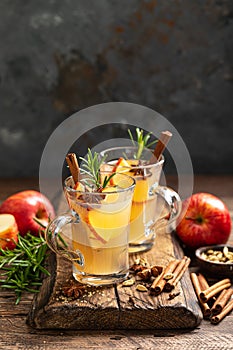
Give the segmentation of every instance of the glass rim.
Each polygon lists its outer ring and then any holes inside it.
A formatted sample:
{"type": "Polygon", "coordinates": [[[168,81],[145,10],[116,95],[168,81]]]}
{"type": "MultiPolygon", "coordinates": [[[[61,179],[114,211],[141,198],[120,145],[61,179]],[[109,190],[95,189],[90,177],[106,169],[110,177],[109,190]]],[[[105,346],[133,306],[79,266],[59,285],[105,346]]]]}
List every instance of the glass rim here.
{"type": "MultiPolygon", "coordinates": [[[[163,154],[159,157],[161,157],[161,159],[155,163],[155,161],[154,163],[155,158],[154,156],[153,162],[149,164],[145,164],[139,165],[132,167],[135,169],[142,169],[149,168],[161,165],[164,163],[165,159],[164,155],[163,154]]],[[[118,150],[126,149],[133,150],[138,148],[134,146],[118,146],[114,147],[108,148],[102,151],[100,151],[100,155],[104,155],[111,151],[118,150]]],[[[153,153],[151,149],[147,148],[144,149],[149,152],[153,155],[153,153]]],[[[108,163],[108,165],[109,165],[111,166],[112,165],[108,163]]],[[[114,166],[113,164],[112,166],[114,166]]]]}
{"type": "MultiPolygon", "coordinates": [[[[132,184],[129,186],[125,188],[117,188],[117,190],[113,192],[112,191],[96,192],[90,192],[79,190],[74,189],[67,185],[67,183],[69,180],[73,180],[71,175],[64,180],[64,186],[67,192],[74,193],[79,193],[81,194],[88,193],[88,195],[95,196],[103,196],[103,192],[106,195],[112,195],[116,193],[120,193],[130,191],[128,190],[134,189],[135,185],[136,185],[136,181],[133,177],[126,174],[121,174],[123,173],[116,172],[116,174],[120,175],[129,179],[132,181],[132,184]]],[[[100,171],[101,175],[102,174],[106,173],[111,174],[111,172],[105,171],[100,171]]]]}

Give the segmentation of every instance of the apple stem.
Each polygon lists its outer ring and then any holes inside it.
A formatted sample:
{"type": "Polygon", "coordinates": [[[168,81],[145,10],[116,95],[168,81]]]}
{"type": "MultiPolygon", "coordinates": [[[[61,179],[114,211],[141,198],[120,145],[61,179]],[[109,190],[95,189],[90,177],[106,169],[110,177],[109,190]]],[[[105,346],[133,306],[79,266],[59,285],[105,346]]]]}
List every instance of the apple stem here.
{"type": "Polygon", "coordinates": [[[186,216],[185,219],[188,220],[194,221],[201,224],[202,222],[203,224],[204,220],[201,216],[199,216],[195,218],[186,216]]]}

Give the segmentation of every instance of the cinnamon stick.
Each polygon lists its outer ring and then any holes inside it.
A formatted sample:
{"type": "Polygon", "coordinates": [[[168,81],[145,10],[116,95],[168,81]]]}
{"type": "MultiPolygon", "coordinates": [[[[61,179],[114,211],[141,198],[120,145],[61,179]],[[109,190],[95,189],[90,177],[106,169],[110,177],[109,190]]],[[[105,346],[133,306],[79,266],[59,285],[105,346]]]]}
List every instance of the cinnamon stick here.
{"type": "Polygon", "coordinates": [[[168,131],[163,131],[162,133],[161,131],[160,137],[157,143],[153,153],[154,156],[158,162],[160,158],[171,137],[172,137],[172,133],[168,131]]]}
{"type": "Polygon", "coordinates": [[[202,290],[203,285],[201,285],[199,277],[200,276],[195,273],[191,273],[190,275],[193,286],[199,302],[200,306],[202,310],[203,316],[205,318],[209,318],[211,314],[211,311],[209,306],[205,301],[204,303],[200,297],[200,294],[202,290]]]}
{"type": "Polygon", "coordinates": [[[150,288],[151,293],[157,295],[161,293],[166,283],[166,281],[164,278],[165,275],[172,274],[176,267],[179,263],[179,260],[173,260],[169,262],[169,263],[162,273],[154,280],[150,288]]]}
{"type": "Polygon", "coordinates": [[[200,298],[205,302],[206,302],[211,298],[222,291],[224,289],[228,289],[231,285],[230,279],[228,278],[226,278],[214,284],[210,287],[200,293],[200,298]]]}
{"type": "Polygon", "coordinates": [[[75,184],[79,181],[80,171],[77,159],[75,153],[69,153],[68,155],[67,153],[66,160],[68,165],[75,184]]]}
{"type": "Polygon", "coordinates": [[[207,289],[208,287],[209,289],[209,285],[205,277],[200,273],[198,273],[197,276],[201,289],[201,291],[203,291],[207,289]]]}
{"type": "Polygon", "coordinates": [[[173,290],[187,269],[189,265],[191,260],[187,257],[185,255],[176,267],[173,273],[173,278],[167,281],[165,285],[165,291],[171,292],[172,288],[173,290]]]}
{"type": "Polygon", "coordinates": [[[223,308],[222,312],[217,315],[216,315],[212,317],[211,318],[211,323],[213,324],[217,324],[229,313],[233,310],[233,299],[223,308]]]}
{"type": "Polygon", "coordinates": [[[224,308],[228,301],[231,297],[233,293],[233,289],[224,289],[220,294],[218,298],[216,300],[211,309],[211,311],[212,315],[216,315],[222,312],[223,308],[224,308]]]}

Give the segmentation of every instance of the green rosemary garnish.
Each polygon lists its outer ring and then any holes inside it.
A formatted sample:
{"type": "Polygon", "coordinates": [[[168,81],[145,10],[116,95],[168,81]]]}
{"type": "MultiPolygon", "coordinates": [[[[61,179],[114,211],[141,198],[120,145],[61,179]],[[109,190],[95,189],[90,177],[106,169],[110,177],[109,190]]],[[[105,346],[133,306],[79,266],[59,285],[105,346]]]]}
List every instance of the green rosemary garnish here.
{"type": "Polygon", "coordinates": [[[81,173],[88,175],[88,182],[91,182],[96,188],[98,190],[105,188],[108,184],[110,180],[115,174],[116,173],[113,173],[109,176],[105,176],[103,183],[101,183],[100,169],[107,156],[100,157],[100,155],[96,152],[95,151],[93,155],[91,151],[88,147],[87,159],[83,158],[84,157],[79,157],[83,162],[81,170],[81,173]]]}
{"type": "Polygon", "coordinates": [[[18,234],[18,242],[14,250],[10,250],[8,249],[4,250],[0,248],[0,286],[14,291],[16,295],[16,304],[20,303],[21,296],[24,291],[36,293],[38,290],[38,286],[42,285],[41,278],[41,272],[49,276],[49,272],[43,267],[43,263],[46,256],[47,246],[45,239],[40,234],[37,238],[29,233],[24,237],[18,234]]]}
{"type": "Polygon", "coordinates": [[[135,157],[136,159],[140,159],[143,151],[145,148],[149,148],[158,141],[156,140],[155,140],[149,143],[148,142],[151,136],[151,133],[147,133],[144,137],[144,132],[142,129],[136,128],[136,142],[134,139],[130,129],[128,129],[128,133],[132,142],[133,146],[137,147],[137,151],[135,157]]]}

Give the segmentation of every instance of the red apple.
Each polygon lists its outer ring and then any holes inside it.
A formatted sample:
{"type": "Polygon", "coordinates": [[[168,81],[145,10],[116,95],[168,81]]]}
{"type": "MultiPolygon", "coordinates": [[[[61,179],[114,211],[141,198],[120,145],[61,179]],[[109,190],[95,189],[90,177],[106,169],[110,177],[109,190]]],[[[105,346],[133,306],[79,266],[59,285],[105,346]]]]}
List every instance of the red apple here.
{"type": "Polygon", "coordinates": [[[10,249],[10,250],[14,249],[18,240],[18,231],[19,233],[18,227],[16,223],[16,221],[13,215],[9,214],[0,214],[0,248],[5,249],[10,249]]]}
{"type": "Polygon", "coordinates": [[[41,230],[41,226],[35,222],[34,218],[40,221],[42,225],[47,226],[49,219],[54,219],[55,215],[54,209],[49,199],[39,192],[31,190],[27,190],[14,194],[6,199],[0,206],[0,213],[11,214],[14,216],[18,226],[19,231],[22,236],[29,232],[34,235],[38,235],[39,230],[41,230]]]}
{"type": "Polygon", "coordinates": [[[213,195],[206,193],[196,193],[183,202],[183,207],[178,225],[176,229],[177,234],[183,243],[188,247],[193,248],[197,248],[202,246],[218,244],[225,244],[229,237],[231,230],[231,221],[230,214],[225,204],[220,199],[213,195]]]}

